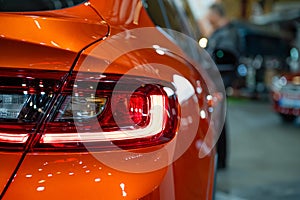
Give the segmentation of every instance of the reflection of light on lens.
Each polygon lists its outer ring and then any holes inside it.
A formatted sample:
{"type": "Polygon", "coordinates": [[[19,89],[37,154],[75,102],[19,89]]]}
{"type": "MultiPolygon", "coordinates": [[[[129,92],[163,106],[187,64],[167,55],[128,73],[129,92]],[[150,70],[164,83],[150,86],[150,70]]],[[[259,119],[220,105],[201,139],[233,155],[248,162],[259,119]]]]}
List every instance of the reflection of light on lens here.
{"type": "Polygon", "coordinates": [[[170,88],[169,87],[165,87],[163,88],[165,92],[166,92],[168,96],[170,96],[174,95],[174,91],[170,88]]]}
{"type": "Polygon", "coordinates": [[[174,84],[178,87],[177,88],[176,95],[177,93],[179,103],[183,103],[185,101],[189,100],[195,93],[195,91],[193,85],[185,78],[181,76],[175,74],[173,77],[174,84]]]}
{"type": "Polygon", "coordinates": [[[201,46],[199,47],[206,48],[208,43],[208,39],[206,38],[202,38],[199,40],[199,44],[201,46]]]}

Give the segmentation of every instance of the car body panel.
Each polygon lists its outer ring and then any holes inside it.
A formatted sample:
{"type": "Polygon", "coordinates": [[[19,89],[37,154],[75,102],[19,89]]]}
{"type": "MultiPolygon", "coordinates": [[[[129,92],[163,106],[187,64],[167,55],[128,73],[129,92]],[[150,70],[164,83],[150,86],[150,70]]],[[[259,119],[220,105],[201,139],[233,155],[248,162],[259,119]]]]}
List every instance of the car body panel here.
{"type": "Polygon", "coordinates": [[[3,190],[11,176],[16,167],[19,162],[20,158],[21,160],[22,153],[14,153],[0,152],[0,192],[3,190]]]}
{"type": "MultiPolygon", "coordinates": [[[[162,169],[149,173],[127,173],[113,169],[100,162],[96,158],[98,155],[87,153],[40,153],[37,155],[30,153],[26,157],[15,178],[5,195],[3,199],[63,199],[85,199],[89,200],[96,199],[135,199],[145,195],[156,188],[162,180],[166,170],[162,169]]],[[[101,154],[107,154],[106,152],[101,154]]]]}
{"type": "Polygon", "coordinates": [[[69,71],[78,53],[88,45],[95,41],[102,39],[108,35],[109,31],[109,27],[95,11],[89,6],[82,4],[77,6],[56,11],[33,12],[11,13],[1,13],[1,25],[0,43],[2,48],[5,47],[5,51],[1,51],[0,60],[0,65],[5,67],[28,68],[35,68],[47,70],[60,70],[69,71]]]}
{"type": "Polygon", "coordinates": [[[146,11],[143,6],[142,1],[138,0],[122,1],[123,0],[105,1],[90,0],[91,5],[98,11],[106,22],[109,23],[112,28],[124,30],[129,29],[140,27],[153,27],[155,26],[149,17],[146,11]]]}

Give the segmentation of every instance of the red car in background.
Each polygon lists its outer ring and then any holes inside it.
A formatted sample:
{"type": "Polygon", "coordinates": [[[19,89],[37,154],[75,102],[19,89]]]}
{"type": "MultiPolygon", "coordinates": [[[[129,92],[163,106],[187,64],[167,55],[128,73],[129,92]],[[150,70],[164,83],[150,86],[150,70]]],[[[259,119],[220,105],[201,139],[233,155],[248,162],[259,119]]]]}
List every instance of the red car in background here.
{"type": "Polygon", "coordinates": [[[300,73],[293,73],[288,74],[284,74],[283,76],[279,77],[273,77],[272,97],[274,104],[274,108],[276,112],[280,115],[283,121],[290,122],[294,121],[299,115],[300,117],[300,73]]]}
{"type": "MultiPolygon", "coordinates": [[[[34,0],[30,1],[14,0],[2,0],[0,4],[1,17],[0,37],[0,199],[6,200],[25,199],[99,199],[188,200],[213,198],[216,162],[214,145],[218,134],[218,123],[222,122],[222,112],[217,109],[226,93],[213,89],[218,81],[222,82],[221,77],[213,82],[205,69],[212,70],[212,65],[199,50],[157,26],[152,20],[160,19],[170,26],[178,16],[169,12],[170,7],[176,10],[174,1],[109,0],[34,0]],[[196,62],[190,59],[189,51],[200,60],[196,62]],[[190,50],[183,50],[185,45],[190,50]],[[179,46],[175,41],[184,45],[179,46]]],[[[179,23],[189,20],[180,18],[179,23]]]]}

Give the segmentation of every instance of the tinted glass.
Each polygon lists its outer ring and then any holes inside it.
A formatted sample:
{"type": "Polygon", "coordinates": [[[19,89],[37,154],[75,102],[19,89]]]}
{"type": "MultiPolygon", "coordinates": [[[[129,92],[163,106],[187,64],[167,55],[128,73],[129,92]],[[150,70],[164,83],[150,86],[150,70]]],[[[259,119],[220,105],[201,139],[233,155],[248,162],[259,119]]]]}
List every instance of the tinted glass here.
{"type": "Polygon", "coordinates": [[[186,1],[162,0],[143,0],[144,4],[153,22],[158,26],[164,28],[171,29],[176,31],[181,32],[197,40],[200,36],[200,32],[198,28],[197,22],[196,22],[189,6],[186,1]]]}

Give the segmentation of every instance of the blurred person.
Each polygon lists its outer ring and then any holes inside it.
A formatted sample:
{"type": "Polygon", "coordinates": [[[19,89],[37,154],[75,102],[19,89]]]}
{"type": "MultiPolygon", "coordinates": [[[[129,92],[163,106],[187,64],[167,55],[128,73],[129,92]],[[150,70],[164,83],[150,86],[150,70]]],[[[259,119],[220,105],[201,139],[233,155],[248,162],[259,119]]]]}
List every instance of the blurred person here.
{"type": "MultiPolygon", "coordinates": [[[[239,55],[238,40],[238,35],[234,25],[231,21],[227,18],[224,6],[220,3],[215,3],[210,6],[207,18],[213,29],[212,33],[208,40],[208,45],[206,49],[211,56],[214,60],[221,74],[224,84],[225,88],[232,87],[232,82],[236,77],[236,68],[238,60],[239,55]]],[[[218,168],[222,169],[226,168],[227,162],[227,136],[226,132],[227,132],[226,120],[217,145],[218,159],[218,168]]]]}
{"type": "Polygon", "coordinates": [[[215,51],[220,49],[223,50],[231,52],[237,59],[239,56],[239,41],[237,31],[233,22],[227,18],[225,9],[223,4],[219,3],[215,3],[217,4],[213,4],[209,7],[209,11],[207,17],[208,20],[213,29],[213,31],[208,41],[208,45],[206,50],[212,55],[215,51]]]}

